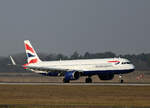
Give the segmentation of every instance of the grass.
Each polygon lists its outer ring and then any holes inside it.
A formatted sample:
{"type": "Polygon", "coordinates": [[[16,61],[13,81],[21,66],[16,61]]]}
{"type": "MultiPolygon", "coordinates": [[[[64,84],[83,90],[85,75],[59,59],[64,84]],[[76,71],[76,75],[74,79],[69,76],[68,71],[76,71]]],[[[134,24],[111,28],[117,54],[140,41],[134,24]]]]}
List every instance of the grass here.
{"type": "Polygon", "coordinates": [[[94,106],[91,108],[95,108],[99,106],[105,106],[106,108],[110,108],[110,106],[117,106],[130,107],[134,106],[135,107],[150,107],[150,87],[126,86],[66,86],[48,86],[44,85],[39,86],[35,85],[0,85],[0,108],[4,105],[9,105],[11,108],[11,105],[16,105],[15,107],[17,108],[17,106],[22,105],[30,106],[34,107],[39,106],[43,108],[47,108],[49,106],[58,106],[55,108],[57,108],[68,105],[74,106],[78,106],[78,108],[82,107],[83,108],[84,107],[89,108],[86,106],[94,106]]]}

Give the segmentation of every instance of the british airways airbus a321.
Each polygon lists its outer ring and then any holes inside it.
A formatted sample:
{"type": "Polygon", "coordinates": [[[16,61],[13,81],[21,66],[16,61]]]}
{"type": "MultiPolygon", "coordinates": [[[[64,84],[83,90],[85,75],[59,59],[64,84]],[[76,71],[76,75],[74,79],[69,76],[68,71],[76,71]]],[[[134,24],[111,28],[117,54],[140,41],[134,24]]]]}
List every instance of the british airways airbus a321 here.
{"type": "MultiPolygon", "coordinates": [[[[123,58],[112,58],[96,59],[92,59],[74,60],[69,60],[51,61],[41,61],[38,56],[31,44],[29,40],[26,40],[24,41],[27,58],[27,64],[23,65],[24,68],[33,71],[33,72],[48,76],[64,76],[63,82],[65,83],[69,83],[71,79],[72,80],[76,80],[83,76],[87,76],[87,78],[85,80],[86,83],[92,83],[92,78],[90,78],[94,75],[98,75],[99,79],[102,80],[111,80],[113,79],[115,74],[116,74],[120,75],[121,81],[122,83],[123,81],[122,77],[121,79],[122,74],[133,72],[135,69],[134,65],[128,60],[123,58]]],[[[13,59],[11,58],[13,64],[15,65],[15,63],[13,59]]]]}

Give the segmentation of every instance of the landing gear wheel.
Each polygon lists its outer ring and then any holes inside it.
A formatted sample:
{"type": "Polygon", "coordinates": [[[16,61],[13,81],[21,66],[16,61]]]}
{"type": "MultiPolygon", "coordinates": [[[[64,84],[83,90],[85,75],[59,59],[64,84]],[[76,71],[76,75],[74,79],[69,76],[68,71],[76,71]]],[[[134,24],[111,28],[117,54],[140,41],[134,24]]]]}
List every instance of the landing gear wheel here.
{"type": "Polygon", "coordinates": [[[125,81],[122,79],[121,78],[120,83],[123,83],[125,81]]]}
{"type": "Polygon", "coordinates": [[[85,82],[88,83],[92,83],[92,79],[90,78],[86,78],[85,82]]]}
{"type": "Polygon", "coordinates": [[[123,83],[124,82],[123,77],[122,75],[119,75],[120,83],[123,83]]]}
{"type": "Polygon", "coordinates": [[[64,79],[63,78],[63,83],[69,83],[71,81],[64,79]]]}

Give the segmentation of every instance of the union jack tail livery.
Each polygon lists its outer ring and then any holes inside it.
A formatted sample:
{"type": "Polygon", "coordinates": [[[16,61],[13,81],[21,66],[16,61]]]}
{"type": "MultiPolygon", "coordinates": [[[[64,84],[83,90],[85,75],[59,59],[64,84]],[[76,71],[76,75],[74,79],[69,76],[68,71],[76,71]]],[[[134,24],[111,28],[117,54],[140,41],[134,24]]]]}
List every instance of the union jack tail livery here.
{"type": "Polygon", "coordinates": [[[25,40],[24,43],[27,57],[27,60],[28,64],[41,62],[41,61],[36,53],[29,40],[25,40]]]}

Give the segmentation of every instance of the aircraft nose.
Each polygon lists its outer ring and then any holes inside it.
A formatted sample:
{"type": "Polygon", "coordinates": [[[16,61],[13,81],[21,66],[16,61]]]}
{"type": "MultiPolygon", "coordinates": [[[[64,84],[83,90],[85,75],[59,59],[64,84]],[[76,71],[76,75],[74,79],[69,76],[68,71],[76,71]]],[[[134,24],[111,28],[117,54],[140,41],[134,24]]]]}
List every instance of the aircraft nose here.
{"type": "Polygon", "coordinates": [[[132,63],[130,66],[131,69],[135,69],[135,67],[132,63]]]}

